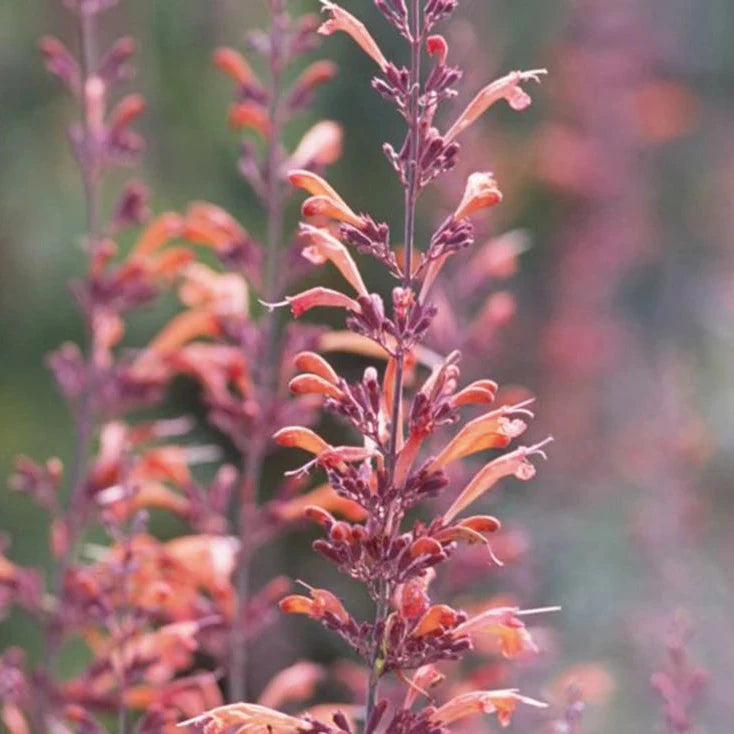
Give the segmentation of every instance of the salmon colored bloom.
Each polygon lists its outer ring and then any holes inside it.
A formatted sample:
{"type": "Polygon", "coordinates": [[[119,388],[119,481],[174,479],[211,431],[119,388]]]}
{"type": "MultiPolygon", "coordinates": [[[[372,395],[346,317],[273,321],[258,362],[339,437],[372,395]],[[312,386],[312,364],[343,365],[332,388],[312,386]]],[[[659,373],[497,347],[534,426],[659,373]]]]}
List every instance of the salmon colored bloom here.
{"type": "Polygon", "coordinates": [[[442,633],[456,625],[459,619],[459,613],[448,605],[442,604],[432,606],[425,612],[411,632],[411,637],[418,638],[442,633]]]}
{"type": "Polygon", "coordinates": [[[538,653],[538,648],[521,617],[529,615],[558,611],[559,607],[551,607],[540,609],[522,611],[517,607],[490,607],[490,608],[470,618],[455,628],[455,633],[461,635],[469,635],[486,634],[492,636],[496,639],[502,656],[506,658],[513,658],[524,653],[538,653]]]}
{"type": "Polygon", "coordinates": [[[182,236],[190,242],[201,245],[211,246],[220,251],[233,244],[247,240],[249,234],[230,214],[220,207],[207,202],[194,202],[187,208],[183,224],[182,236]]]}
{"type": "Polygon", "coordinates": [[[492,533],[497,531],[501,528],[501,524],[499,520],[492,516],[475,516],[461,520],[455,525],[450,526],[436,533],[435,537],[439,542],[444,543],[464,541],[471,545],[481,543],[487,543],[484,533],[492,533]]]}
{"type": "Polygon", "coordinates": [[[394,604],[404,618],[409,619],[415,619],[420,617],[425,614],[430,605],[430,600],[428,594],[428,588],[430,584],[435,577],[435,570],[431,568],[425,575],[410,580],[398,586],[395,595],[394,604]]]}
{"type": "Polygon", "coordinates": [[[135,93],[125,96],[115,107],[110,114],[108,121],[108,126],[111,131],[122,129],[130,124],[145,111],[146,104],[143,95],[135,93]]]}
{"type": "Polygon", "coordinates": [[[205,265],[196,263],[186,269],[182,283],[179,289],[179,296],[182,302],[187,306],[194,309],[204,309],[218,316],[247,316],[249,309],[249,296],[247,284],[244,278],[236,273],[219,273],[205,265]]]}
{"type": "Polygon", "coordinates": [[[431,716],[431,721],[440,726],[445,726],[467,717],[482,714],[496,714],[499,722],[504,727],[509,726],[517,705],[521,703],[538,708],[547,708],[546,703],[521,695],[514,689],[492,691],[474,691],[457,696],[436,710],[431,716]]]}
{"type": "Polygon", "coordinates": [[[334,79],[338,74],[338,67],[333,61],[322,59],[311,64],[305,68],[294,84],[294,87],[312,89],[334,79]]]}
{"type": "Polygon", "coordinates": [[[290,595],[281,600],[279,606],[284,613],[304,614],[316,620],[323,619],[326,614],[330,614],[343,623],[348,622],[350,618],[348,613],[337,597],[329,590],[309,587],[310,598],[302,595],[290,595]]]}
{"type": "Polygon", "coordinates": [[[532,418],[534,414],[524,407],[527,403],[521,403],[514,406],[505,406],[480,416],[465,424],[456,436],[448,442],[444,448],[430,465],[431,469],[437,469],[442,468],[452,462],[483,450],[491,448],[504,448],[515,438],[525,432],[527,425],[522,419],[511,416],[521,415],[532,418]]]}
{"type": "Polygon", "coordinates": [[[319,307],[341,308],[358,313],[362,312],[358,302],[342,293],[329,288],[318,286],[292,296],[287,296],[284,302],[276,304],[265,304],[272,308],[282,305],[289,305],[294,318],[298,318],[309,310],[319,307]]]}
{"type": "Polygon", "coordinates": [[[495,399],[498,388],[497,383],[491,380],[483,379],[472,383],[455,394],[452,400],[452,404],[457,407],[473,404],[491,404],[495,399]]]}
{"type": "Polygon", "coordinates": [[[328,484],[323,484],[304,494],[287,501],[275,503],[272,511],[277,518],[287,522],[305,518],[314,519],[309,512],[314,511],[325,513],[334,512],[353,522],[358,522],[364,520],[366,516],[365,510],[355,502],[342,497],[328,484]]]}
{"type": "Polygon", "coordinates": [[[300,661],[279,672],[268,683],[258,699],[258,705],[271,708],[279,707],[288,702],[305,700],[311,698],[315,691],[317,686],[325,676],[325,671],[323,667],[308,661],[300,661]]]}
{"type": "Polygon", "coordinates": [[[483,209],[496,205],[502,201],[502,195],[491,172],[484,173],[474,173],[469,176],[463,197],[454,214],[454,218],[458,220],[466,218],[483,209]]]}
{"type": "Polygon", "coordinates": [[[327,197],[337,202],[340,206],[347,207],[346,203],[334,188],[322,177],[311,171],[303,169],[295,169],[288,172],[288,179],[292,186],[302,189],[306,191],[313,196],[327,197]]]}
{"type": "Polygon", "coordinates": [[[314,352],[309,351],[305,351],[297,354],[293,364],[297,370],[314,374],[319,376],[331,384],[336,386],[339,382],[339,376],[331,365],[320,355],[314,352]]]}
{"type": "Polygon", "coordinates": [[[179,314],[172,319],[168,323],[150,342],[147,350],[138,361],[139,367],[148,366],[155,361],[156,356],[169,354],[179,347],[199,337],[216,337],[221,333],[218,320],[210,311],[197,309],[184,312],[179,314]]]}
{"type": "Polygon", "coordinates": [[[344,392],[340,389],[320,376],[312,374],[300,374],[293,378],[289,383],[289,389],[291,393],[298,395],[306,395],[310,394],[327,396],[336,399],[340,399],[344,397],[344,392]]]}
{"type": "Polygon", "coordinates": [[[446,142],[453,140],[475,121],[496,102],[504,98],[514,110],[520,111],[531,105],[531,98],[519,85],[524,82],[529,81],[540,82],[540,77],[548,73],[544,68],[528,71],[515,71],[493,82],[481,90],[469,104],[449,130],[444,137],[446,142]]]}
{"type": "Polygon", "coordinates": [[[236,81],[238,84],[243,85],[257,81],[254,73],[244,57],[239,52],[232,48],[226,47],[220,47],[213,52],[213,60],[216,66],[236,81]]]}
{"type": "Polygon", "coordinates": [[[313,167],[326,167],[337,161],[341,157],[343,135],[342,128],[337,122],[326,120],[316,124],[304,134],[296,149],[286,163],[285,170],[302,169],[313,167]]]}
{"type": "Polygon", "coordinates": [[[374,60],[383,71],[387,68],[388,64],[387,60],[377,44],[367,30],[363,23],[343,8],[330,0],[321,0],[323,10],[331,14],[330,18],[321,25],[317,32],[327,36],[339,31],[347,33],[361,47],[364,52],[374,60]]]}
{"type": "Polygon", "coordinates": [[[267,707],[256,704],[236,703],[219,707],[181,723],[178,727],[185,727],[195,725],[205,726],[206,734],[225,734],[233,731],[260,734],[276,733],[280,734],[296,734],[303,731],[308,731],[311,727],[307,720],[288,715],[267,707]]]}
{"type": "Polygon", "coordinates": [[[299,237],[309,244],[303,249],[302,254],[305,258],[314,264],[321,264],[330,260],[360,296],[367,296],[368,292],[361,275],[352,256],[344,245],[327,231],[307,224],[301,224],[299,230],[299,237]]]}
{"type": "Polygon", "coordinates": [[[479,498],[496,484],[501,478],[511,475],[525,481],[531,479],[535,474],[535,467],[528,461],[528,457],[535,455],[546,457],[542,449],[551,439],[547,440],[531,447],[521,447],[486,464],[484,468],[480,470],[462,491],[459,496],[445,513],[443,519],[445,523],[450,523],[456,515],[479,498]]]}
{"type": "Polygon", "coordinates": [[[131,249],[129,256],[130,260],[149,256],[172,239],[181,236],[183,232],[183,221],[180,215],[173,212],[167,212],[160,215],[146,227],[131,249]]]}
{"type": "Polygon", "coordinates": [[[228,117],[230,126],[236,129],[248,128],[257,132],[265,138],[270,136],[272,129],[272,124],[266,109],[259,104],[252,102],[242,102],[231,106],[228,117]]]}
{"type": "Polygon", "coordinates": [[[414,674],[412,678],[409,682],[409,688],[404,699],[403,708],[409,710],[413,707],[419,695],[430,696],[428,692],[430,688],[437,686],[444,681],[446,676],[439,671],[433,664],[428,664],[419,668],[414,674]]]}

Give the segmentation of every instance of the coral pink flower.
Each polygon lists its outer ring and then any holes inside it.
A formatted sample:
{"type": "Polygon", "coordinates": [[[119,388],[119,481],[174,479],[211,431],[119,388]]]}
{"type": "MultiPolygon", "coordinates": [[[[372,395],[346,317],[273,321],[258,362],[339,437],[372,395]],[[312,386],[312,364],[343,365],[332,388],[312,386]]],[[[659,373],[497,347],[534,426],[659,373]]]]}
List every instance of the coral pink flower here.
{"type": "Polygon", "coordinates": [[[216,66],[235,80],[238,84],[243,85],[256,81],[254,73],[244,57],[237,50],[227,47],[221,47],[216,49],[213,55],[213,59],[216,66]]]}
{"type": "Polygon", "coordinates": [[[318,684],[325,676],[325,671],[323,667],[308,661],[300,661],[281,671],[271,679],[261,694],[258,700],[259,705],[272,708],[278,707],[288,702],[309,699],[313,694],[318,684]]]}
{"type": "Polygon", "coordinates": [[[281,610],[287,613],[300,614],[305,614],[315,619],[323,619],[326,614],[330,614],[341,622],[348,622],[350,618],[348,613],[337,597],[331,592],[325,589],[309,588],[311,598],[301,595],[290,595],[281,600],[280,605],[281,610]]]}
{"type": "Polygon", "coordinates": [[[384,55],[362,22],[340,6],[330,0],[321,0],[323,9],[331,14],[331,18],[323,23],[319,29],[319,34],[330,35],[339,31],[347,32],[364,52],[374,60],[383,71],[387,68],[388,62],[384,55]]]}
{"type": "Polygon", "coordinates": [[[464,219],[481,210],[496,205],[502,201],[502,195],[491,172],[484,173],[474,173],[469,176],[463,197],[454,214],[456,220],[464,219]]]}
{"type": "Polygon", "coordinates": [[[269,117],[266,109],[259,104],[252,102],[242,102],[231,106],[229,113],[229,122],[231,126],[236,129],[248,128],[257,132],[265,138],[269,137],[272,131],[272,123],[269,117]]]}
{"type": "Polygon", "coordinates": [[[272,306],[289,305],[293,316],[297,318],[311,309],[319,307],[341,308],[359,313],[361,309],[358,302],[342,293],[329,288],[319,286],[292,296],[287,296],[284,304],[272,304],[272,306]]]}
{"type": "Polygon", "coordinates": [[[341,155],[343,134],[341,126],[337,122],[326,120],[318,123],[306,132],[295,150],[286,163],[285,170],[298,169],[303,169],[316,166],[323,167],[330,165],[339,159],[341,155]]]}
{"type": "Polygon", "coordinates": [[[539,455],[546,458],[542,448],[551,439],[547,440],[531,447],[521,447],[486,464],[484,468],[480,470],[462,491],[459,496],[445,513],[443,517],[445,523],[451,522],[455,516],[494,486],[499,479],[511,475],[526,481],[532,478],[535,474],[535,468],[528,460],[528,456],[539,455]]]}
{"type": "Polygon", "coordinates": [[[501,99],[505,99],[512,108],[519,111],[524,109],[530,105],[532,99],[520,86],[521,82],[530,81],[540,82],[540,76],[548,73],[544,68],[528,71],[514,71],[483,88],[469,104],[449,130],[444,137],[446,141],[451,141],[477,120],[493,104],[501,99]]]}
{"type": "Polygon", "coordinates": [[[281,734],[297,733],[311,729],[310,723],[304,719],[288,715],[267,707],[256,704],[237,703],[219,707],[181,723],[180,727],[196,725],[204,725],[207,734],[224,734],[231,731],[248,732],[255,734],[268,734],[268,732],[277,732],[281,734]]]}
{"type": "Polygon", "coordinates": [[[368,296],[368,291],[354,260],[344,245],[327,231],[307,224],[301,224],[299,231],[300,237],[308,243],[302,252],[303,256],[314,264],[320,265],[327,261],[331,261],[360,296],[368,296]]]}
{"type": "Polygon", "coordinates": [[[515,438],[521,435],[527,429],[527,424],[522,420],[514,416],[522,415],[532,418],[533,414],[524,407],[527,403],[521,403],[514,406],[504,406],[469,421],[453,439],[448,443],[431,464],[432,469],[442,468],[452,462],[483,450],[491,448],[505,448],[515,438]]]}
{"type": "Polygon", "coordinates": [[[539,708],[546,708],[547,704],[521,695],[514,689],[492,691],[478,691],[462,694],[454,698],[439,708],[432,714],[431,719],[436,725],[444,726],[464,718],[480,714],[496,714],[500,723],[504,727],[509,725],[518,703],[524,704],[539,708]]]}

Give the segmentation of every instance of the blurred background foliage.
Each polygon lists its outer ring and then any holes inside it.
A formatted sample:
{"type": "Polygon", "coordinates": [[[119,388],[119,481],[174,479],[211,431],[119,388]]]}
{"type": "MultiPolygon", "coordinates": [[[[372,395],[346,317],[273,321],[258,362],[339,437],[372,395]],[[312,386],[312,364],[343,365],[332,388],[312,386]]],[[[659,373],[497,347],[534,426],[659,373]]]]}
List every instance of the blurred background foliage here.
{"type": "MultiPolygon", "coordinates": [[[[508,587],[517,574],[534,580],[519,591],[523,603],[561,603],[565,609],[551,620],[557,636],[547,661],[527,673],[535,687],[573,663],[597,663],[614,675],[615,692],[589,714],[589,732],[654,731],[660,715],[648,679],[664,658],[664,630],[679,608],[693,621],[692,654],[710,670],[711,680],[701,718],[711,732],[730,731],[734,715],[729,688],[734,662],[730,615],[734,601],[733,544],[734,408],[734,234],[734,7],[729,0],[548,0],[542,1],[464,0],[452,39],[454,60],[468,66],[471,89],[508,69],[548,66],[552,73],[526,116],[494,109],[471,144],[471,164],[496,171],[507,200],[487,234],[522,226],[533,243],[509,287],[517,299],[517,315],[490,346],[484,371],[496,380],[526,385],[539,397],[535,432],[552,432],[557,441],[537,480],[503,493],[496,510],[509,526],[523,529],[532,544],[526,557],[491,574],[493,591],[508,587]]],[[[83,192],[63,133],[74,112],[68,99],[44,72],[35,40],[50,32],[73,44],[74,30],[57,0],[0,0],[0,429],[0,474],[9,475],[15,454],[69,457],[72,437],[66,412],[41,357],[64,341],[83,338],[67,284],[82,267],[83,192]]],[[[142,128],[149,146],[140,175],[152,187],[154,210],[181,209],[191,200],[207,199],[228,208],[254,233],[261,231],[260,216],[236,170],[237,140],[225,124],[230,89],[209,61],[215,45],[240,45],[244,30],[266,22],[265,0],[126,0],[102,24],[109,34],[134,34],[140,43],[136,86],[150,105],[142,128]]],[[[397,222],[396,190],[379,145],[399,137],[400,123],[369,88],[370,64],[342,38],[332,39],[323,54],[340,60],[341,77],[320,94],[319,115],[344,123],[346,152],[331,174],[337,188],[360,209],[397,222]]],[[[0,487],[0,528],[12,537],[13,556],[24,564],[46,564],[46,525],[41,513],[0,487]]],[[[293,658],[293,644],[324,659],[337,655],[335,642],[311,626],[290,621],[262,646],[264,669],[293,658]]],[[[285,560],[287,574],[312,580],[323,575],[323,563],[307,555],[307,537],[297,537],[262,561],[264,578],[285,560]]],[[[0,650],[14,643],[34,648],[36,634],[14,614],[0,626],[0,650]]],[[[369,1],[348,4],[365,18],[386,51],[395,42],[369,1]]],[[[161,310],[139,319],[128,338],[134,344],[146,339],[166,314],[161,310]]],[[[194,387],[181,384],[167,411],[196,411],[194,387]]],[[[309,122],[300,121],[287,133],[293,142],[309,122]]],[[[425,233],[436,201],[425,206],[425,233]]]]}

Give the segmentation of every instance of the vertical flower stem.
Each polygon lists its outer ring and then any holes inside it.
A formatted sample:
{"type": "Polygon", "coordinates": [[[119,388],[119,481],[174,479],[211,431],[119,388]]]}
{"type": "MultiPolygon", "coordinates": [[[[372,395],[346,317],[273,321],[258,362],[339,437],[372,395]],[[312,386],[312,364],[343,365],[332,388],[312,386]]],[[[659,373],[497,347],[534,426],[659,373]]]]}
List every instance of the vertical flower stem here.
{"type": "Polygon", "coordinates": [[[127,691],[128,685],[126,665],[127,659],[126,647],[128,638],[132,631],[131,626],[131,613],[132,601],[130,591],[130,570],[132,551],[131,544],[132,536],[126,531],[122,575],[120,583],[122,598],[122,607],[118,615],[117,629],[120,636],[119,655],[118,686],[118,734],[128,734],[130,726],[130,717],[127,704],[127,691]]]}
{"type": "MultiPolygon", "coordinates": [[[[247,610],[250,594],[252,549],[250,539],[258,501],[258,488],[261,480],[267,444],[257,437],[251,437],[249,445],[243,456],[243,478],[238,517],[238,532],[241,545],[236,578],[236,603],[232,653],[228,679],[228,695],[230,701],[247,700],[248,630],[247,610]]],[[[280,180],[281,154],[280,141],[283,124],[281,107],[282,85],[282,51],[285,16],[281,0],[271,0],[272,21],[271,36],[269,118],[272,126],[266,143],[265,162],[267,225],[266,257],[262,288],[265,301],[272,302],[278,300],[277,272],[283,233],[283,197],[280,180]]],[[[264,359],[258,360],[254,375],[256,390],[260,398],[261,407],[268,411],[276,388],[273,366],[278,348],[276,315],[267,310],[263,315],[261,323],[264,359]]]]}
{"type": "MultiPolygon", "coordinates": [[[[94,427],[93,404],[94,386],[93,332],[90,320],[86,318],[85,329],[86,338],[85,379],[78,401],[73,410],[74,436],[71,464],[69,470],[69,494],[66,510],[67,532],[67,551],[54,571],[52,585],[58,597],[66,570],[71,563],[76,549],[80,527],[81,495],[94,427]]],[[[80,12],[78,19],[78,28],[81,68],[81,106],[83,133],[83,141],[79,161],[85,201],[85,250],[90,253],[99,235],[99,207],[100,191],[96,141],[93,129],[93,115],[90,108],[89,81],[95,74],[97,62],[95,15],[90,12],[80,12]]],[[[57,634],[46,630],[46,636],[48,657],[47,668],[52,671],[56,663],[60,641],[57,634]]],[[[42,686],[39,697],[39,708],[43,717],[48,707],[48,699],[42,686]]]]}
{"type": "MultiPolygon", "coordinates": [[[[415,239],[416,206],[418,197],[418,149],[420,142],[420,112],[419,107],[422,41],[420,0],[411,0],[410,35],[410,100],[408,122],[408,132],[410,155],[404,201],[404,245],[405,249],[403,287],[410,288],[412,281],[412,268],[415,239]]],[[[385,623],[389,612],[390,600],[393,590],[392,585],[385,580],[381,580],[376,604],[375,621],[376,631],[373,640],[370,674],[365,707],[365,726],[369,721],[376,703],[380,678],[383,672],[384,662],[382,655],[385,623]]],[[[390,452],[388,458],[388,485],[394,483],[401,407],[403,401],[405,346],[398,342],[396,349],[396,369],[394,395],[391,411],[390,452]]],[[[392,537],[397,531],[394,506],[388,506],[385,513],[385,532],[392,537]]]]}
{"type": "MultiPolygon", "coordinates": [[[[99,201],[100,197],[98,155],[94,113],[92,109],[94,91],[89,81],[95,78],[97,61],[95,17],[92,12],[79,12],[79,31],[81,52],[82,86],[83,142],[80,163],[85,198],[86,216],[86,247],[90,253],[99,237],[99,201]]],[[[94,364],[92,350],[93,336],[91,323],[87,323],[87,351],[85,385],[74,415],[75,427],[75,439],[73,459],[70,474],[70,510],[73,516],[78,508],[80,488],[82,484],[92,436],[93,422],[94,364]]]]}

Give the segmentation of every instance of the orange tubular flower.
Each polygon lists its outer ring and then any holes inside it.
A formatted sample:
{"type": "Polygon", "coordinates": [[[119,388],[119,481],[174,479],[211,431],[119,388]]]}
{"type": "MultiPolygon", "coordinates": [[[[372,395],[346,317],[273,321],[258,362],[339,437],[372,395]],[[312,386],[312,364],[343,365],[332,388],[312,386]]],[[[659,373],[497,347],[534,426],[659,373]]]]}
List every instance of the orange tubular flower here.
{"type": "Polygon", "coordinates": [[[456,627],[455,634],[460,635],[488,634],[497,638],[501,654],[506,658],[513,658],[525,652],[535,653],[539,652],[537,646],[519,615],[542,613],[558,610],[557,606],[523,612],[518,607],[493,607],[472,617],[456,627]]]}
{"type": "Polygon", "coordinates": [[[342,308],[359,313],[361,309],[358,302],[342,293],[329,288],[321,287],[316,287],[292,296],[287,296],[284,303],[268,305],[275,307],[281,305],[289,305],[294,318],[298,318],[310,309],[318,307],[325,307],[342,308]]]}
{"type": "Polygon", "coordinates": [[[528,457],[534,455],[546,456],[542,449],[552,438],[531,447],[521,447],[490,462],[477,473],[442,517],[445,523],[450,523],[456,515],[479,498],[496,484],[503,477],[512,475],[524,481],[531,479],[535,474],[535,467],[528,461],[528,457]]]}
{"type": "Polygon", "coordinates": [[[243,56],[237,50],[227,47],[221,47],[216,49],[213,55],[213,60],[216,66],[233,79],[239,84],[243,85],[257,81],[253,71],[243,56]]]}
{"type": "Polygon", "coordinates": [[[411,709],[416,701],[419,694],[429,697],[428,690],[433,687],[437,686],[445,680],[445,676],[433,665],[427,664],[417,670],[410,681],[410,685],[405,697],[403,705],[403,709],[411,709]]]}
{"type": "Polygon", "coordinates": [[[516,707],[520,703],[539,708],[547,708],[546,703],[521,695],[514,689],[492,691],[477,691],[463,694],[456,697],[436,710],[431,717],[431,721],[440,726],[445,726],[464,718],[480,714],[496,714],[499,722],[504,727],[509,726],[516,707]]]}
{"type": "Polygon", "coordinates": [[[351,224],[358,229],[364,226],[364,220],[356,214],[353,211],[331,185],[315,173],[305,170],[293,170],[288,175],[289,180],[294,187],[302,188],[312,195],[303,203],[302,214],[307,217],[316,216],[324,216],[351,224]]]}
{"type": "Polygon", "coordinates": [[[204,726],[207,734],[224,734],[231,731],[248,732],[255,734],[265,734],[270,731],[285,734],[307,731],[311,727],[307,720],[288,715],[267,707],[256,704],[237,703],[219,707],[181,723],[179,727],[186,727],[195,725],[204,726]]]}
{"type": "Polygon", "coordinates": [[[462,520],[456,524],[438,532],[435,537],[439,542],[443,543],[464,541],[471,545],[487,542],[484,533],[492,533],[498,531],[501,526],[500,520],[492,516],[475,516],[462,520]]]}
{"type": "Polygon", "coordinates": [[[342,623],[348,622],[350,618],[348,613],[337,597],[331,592],[324,589],[308,588],[311,598],[301,595],[290,595],[281,600],[279,606],[284,613],[304,614],[314,619],[322,620],[327,613],[332,615],[342,623]]]}
{"type": "Polygon", "coordinates": [[[156,354],[160,355],[169,353],[178,347],[198,337],[206,336],[211,337],[219,336],[220,330],[218,321],[210,312],[202,310],[194,310],[180,313],[168,323],[149,344],[147,352],[139,361],[142,365],[149,362],[148,357],[156,354]]]}
{"type": "Polygon", "coordinates": [[[548,73],[544,68],[528,71],[514,71],[490,84],[481,90],[469,104],[443,138],[447,142],[451,141],[480,117],[493,104],[501,99],[506,99],[511,108],[518,111],[523,110],[531,104],[531,98],[520,86],[521,82],[531,81],[540,82],[540,76],[548,73]]]}
{"type": "Polygon", "coordinates": [[[139,94],[132,94],[123,98],[112,111],[108,123],[109,128],[113,130],[118,130],[127,126],[144,112],[146,105],[144,97],[139,94]]]}
{"type": "Polygon", "coordinates": [[[330,260],[360,296],[367,296],[368,292],[363,280],[354,260],[344,245],[327,231],[307,224],[300,224],[299,235],[309,243],[302,252],[303,256],[314,264],[321,264],[330,260]]]}
{"type": "Polygon", "coordinates": [[[232,127],[236,129],[249,128],[259,133],[265,138],[269,137],[273,128],[266,109],[260,105],[252,102],[243,102],[231,106],[229,114],[229,122],[232,127]]]}
{"type": "Polygon", "coordinates": [[[312,430],[304,427],[296,426],[282,428],[274,434],[273,438],[279,446],[300,448],[315,455],[319,455],[332,448],[327,442],[312,430]]]}
{"type": "Polygon", "coordinates": [[[412,637],[417,638],[439,634],[455,626],[459,618],[458,612],[447,605],[443,604],[439,604],[430,607],[422,616],[411,633],[412,637]]]}
{"type": "Polygon", "coordinates": [[[527,429],[527,425],[522,419],[509,417],[515,415],[522,415],[532,418],[533,414],[524,407],[527,403],[521,403],[514,406],[505,406],[480,416],[467,423],[459,432],[444,448],[431,464],[431,469],[437,469],[442,468],[452,462],[483,450],[491,448],[504,448],[515,438],[521,435],[527,429]]]}
{"type": "Polygon", "coordinates": [[[338,66],[329,60],[320,60],[315,62],[306,68],[297,79],[293,86],[293,90],[313,90],[317,87],[334,79],[338,74],[338,66]]]}
{"type": "Polygon", "coordinates": [[[364,520],[366,516],[366,511],[356,503],[338,495],[332,487],[327,484],[323,484],[306,493],[288,501],[274,503],[272,511],[275,516],[284,521],[288,522],[306,518],[317,521],[315,512],[320,518],[325,513],[335,512],[353,522],[358,522],[364,520]]]}
{"type": "Polygon", "coordinates": [[[347,33],[361,47],[364,52],[374,60],[383,71],[387,68],[388,62],[381,50],[362,22],[340,6],[330,0],[321,0],[323,9],[331,14],[331,18],[321,25],[318,32],[327,36],[339,31],[347,33]]]}
{"type": "Polygon", "coordinates": [[[177,213],[167,212],[160,215],[150,224],[146,227],[130,252],[129,260],[147,257],[171,240],[182,235],[183,220],[177,213]]]}
{"type": "Polygon", "coordinates": [[[245,229],[230,215],[223,209],[213,204],[206,202],[196,202],[188,206],[183,224],[182,236],[192,243],[213,247],[218,251],[236,242],[241,242],[247,239],[248,235],[245,229]]]}
{"type": "Polygon", "coordinates": [[[497,383],[491,380],[483,379],[472,383],[455,394],[452,401],[455,407],[459,407],[471,404],[491,404],[495,399],[498,388],[497,383]]]}
{"type": "Polygon", "coordinates": [[[298,354],[294,361],[294,366],[300,371],[315,374],[319,376],[331,384],[336,386],[339,382],[339,376],[330,364],[320,355],[314,352],[309,351],[305,351],[298,354]]]}
{"type": "Polygon", "coordinates": [[[293,394],[300,395],[305,395],[310,394],[321,395],[339,399],[344,397],[344,392],[340,389],[318,375],[310,374],[302,374],[293,378],[289,383],[289,389],[293,394]]]}
{"type": "Polygon", "coordinates": [[[219,273],[204,265],[196,263],[187,268],[184,279],[179,289],[179,296],[182,302],[191,308],[204,309],[218,316],[242,316],[247,315],[249,308],[249,295],[246,281],[238,273],[219,273]]]}
{"type": "Polygon", "coordinates": [[[287,162],[285,170],[296,169],[302,169],[312,167],[326,167],[337,161],[341,157],[343,133],[341,127],[337,122],[326,120],[318,123],[306,132],[295,150],[287,162]]]}
{"type": "Polygon", "coordinates": [[[466,218],[483,209],[494,206],[502,201],[502,195],[491,172],[471,174],[468,179],[464,195],[454,214],[454,218],[458,220],[466,218]]]}
{"type": "Polygon", "coordinates": [[[300,661],[281,671],[272,678],[261,694],[258,700],[259,705],[272,708],[281,706],[285,703],[293,701],[302,701],[312,696],[317,686],[324,679],[325,671],[322,666],[306,661],[300,661]]]}

